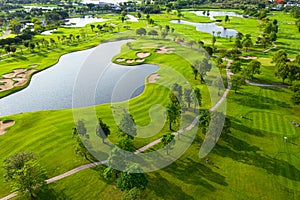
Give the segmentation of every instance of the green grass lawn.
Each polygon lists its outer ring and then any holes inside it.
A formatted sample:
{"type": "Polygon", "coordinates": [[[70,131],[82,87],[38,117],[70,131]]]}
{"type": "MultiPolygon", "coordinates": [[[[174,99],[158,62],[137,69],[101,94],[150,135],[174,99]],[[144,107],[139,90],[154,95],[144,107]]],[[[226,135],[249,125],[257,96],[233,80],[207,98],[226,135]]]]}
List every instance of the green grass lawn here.
{"type": "MultiPolygon", "coordinates": [[[[244,85],[235,95],[232,90],[227,99],[227,116],[231,121],[231,134],[222,135],[216,146],[209,155],[210,161],[207,165],[204,159],[198,158],[199,150],[205,136],[199,127],[197,136],[194,142],[178,160],[169,166],[157,171],[148,173],[149,184],[141,199],[282,199],[297,199],[300,195],[300,176],[299,139],[300,129],[291,124],[291,120],[300,123],[300,106],[294,106],[290,101],[291,92],[286,89],[259,87],[244,85]],[[283,141],[283,136],[288,136],[288,142],[283,141]]],[[[72,142],[72,128],[74,124],[72,111],[68,109],[56,111],[44,111],[20,114],[2,118],[15,120],[16,124],[8,130],[6,134],[0,137],[0,166],[4,157],[20,151],[32,151],[36,152],[42,165],[46,168],[49,178],[86,163],[84,159],[75,154],[72,142]]],[[[167,105],[169,89],[160,84],[170,84],[177,81],[182,84],[175,74],[170,73],[168,67],[177,70],[194,87],[200,87],[203,98],[203,108],[207,109],[212,106],[207,87],[199,84],[199,80],[194,80],[190,64],[201,57],[195,49],[183,47],[169,40],[153,39],[146,37],[139,37],[130,46],[124,45],[118,57],[130,58],[140,51],[149,51],[153,54],[145,60],[146,63],[159,64],[160,68],[157,72],[162,77],[155,83],[147,84],[143,93],[139,96],[129,101],[129,110],[138,125],[147,125],[150,121],[148,110],[155,104],[167,105]],[[158,55],[153,52],[159,46],[166,46],[175,48],[174,53],[167,55],[158,55]]],[[[41,194],[41,199],[47,199],[51,197],[58,199],[119,199],[122,194],[116,187],[114,183],[107,183],[100,175],[104,167],[98,167],[85,170],[49,185],[50,190],[45,194],[41,194]]],[[[88,43],[51,52],[46,62],[41,59],[41,55],[28,55],[27,61],[9,59],[1,63],[0,73],[8,72],[16,67],[11,65],[18,63],[18,67],[28,68],[31,63],[39,63],[38,69],[43,69],[56,62],[62,52],[74,51],[95,45],[100,39],[96,37],[88,43]]],[[[202,39],[208,45],[211,41],[211,35],[197,31],[192,26],[172,24],[168,22],[175,17],[172,15],[162,14],[152,16],[155,21],[163,27],[167,24],[175,28],[174,34],[168,37],[184,37],[185,41],[202,39]]],[[[251,49],[246,54],[257,56],[263,65],[261,75],[255,75],[255,81],[277,83],[281,81],[273,76],[273,67],[270,61],[273,51],[263,55],[259,49],[251,49]]],[[[117,133],[118,129],[109,104],[96,106],[96,112],[111,128],[112,134],[108,137],[113,143],[118,141],[117,133]]],[[[277,13],[274,17],[279,19],[280,31],[278,37],[279,46],[290,48],[289,53],[294,56],[299,47],[293,44],[292,36],[286,39],[282,28],[290,26],[283,21],[293,20],[284,14],[277,13]]],[[[228,28],[234,28],[245,33],[258,34],[257,21],[253,19],[232,18],[228,28]]],[[[122,34],[101,36],[101,40],[112,40],[123,37],[134,36],[136,27],[145,27],[145,22],[141,21],[137,23],[126,22],[132,30],[122,30],[122,34]]],[[[168,131],[168,124],[165,124],[160,132],[148,138],[143,139],[139,138],[135,139],[134,146],[140,147],[158,138],[164,133],[168,131]]],[[[0,178],[0,198],[10,193],[9,185],[0,178]]],[[[231,48],[233,44],[227,39],[217,38],[217,48],[231,48]]],[[[92,132],[92,124],[85,122],[92,139],[98,139],[92,132]]],[[[189,119],[195,116],[191,109],[183,114],[189,119]]],[[[76,29],[60,29],[65,35],[76,29]]],[[[122,104],[113,104],[121,112],[122,104]]],[[[163,147],[158,143],[152,150],[163,147]]],[[[4,171],[0,167],[0,177],[3,177],[4,171]]],[[[160,28],[148,26],[147,30],[160,28]]],[[[119,23],[117,18],[113,23],[119,23]]],[[[85,31],[90,31],[89,25],[85,31]]],[[[186,17],[194,17],[187,14],[186,17]]],[[[292,35],[296,34],[293,29],[292,35]]]]}

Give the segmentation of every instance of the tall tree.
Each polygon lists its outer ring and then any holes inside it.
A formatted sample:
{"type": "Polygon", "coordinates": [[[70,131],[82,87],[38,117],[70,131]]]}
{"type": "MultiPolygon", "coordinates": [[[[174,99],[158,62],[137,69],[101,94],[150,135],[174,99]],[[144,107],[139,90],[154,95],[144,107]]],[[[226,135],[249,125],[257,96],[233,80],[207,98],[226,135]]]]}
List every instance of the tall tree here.
{"type": "Polygon", "coordinates": [[[171,149],[174,144],[175,146],[175,142],[176,142],[174,138],[176,137],[174,135],[170,133],[167,133],[163,135],[161,139],[161,143],[162,142],[165,147],[166,145],[167,154],[169,154],[169,150],[171,149]]]}
{"type": "Polygon", "coordinates": [[[33,153],[27,153],[21,152],[13,155],[9,157],[4,160],[5,178],[11,185],[13,191],[17,191],[20,193],[29,197],[29,199],[34,199],[36,196],[36,192],[44,186],[46,185],[46,178],[47,178],[45,170],[41,166],[38,161],[36,157],[33,153]]]}
{"type": "Polygon", "coordinates": [[[120,122],[119,127],[120,132],[120,136],[127,136],[132,139],[137,135],[137,131],[135,126],[136,126],[135,122],[132,116],[133,115],[131,115],[125,111],[120,122]]]}
{"type": "Polygon", "coordinates": [[[136,164],[131,164],[133,165],[129,165],[124,172],[123,171],[120,177],[117,181],[117,188],[118,188],[122,191],[128,191],[134,188],[139,188],[137,189],[145,190],[148,184],[148,180],[147,176],[140,167],[136,164]]]}
{"type": "Polygon", "coordinates": [[[192,89],[190,88],[184,88],[184,98],[187,102],[188,104],[188,108],[190,108],[190,106],[192,99],[192,95],[191,97],[192,93],[192,89]]]}
{"type": "Polygon", "coordinates": [[[252,80],[255,74],[260,74],[260,70],[261,64],[260,62],[256,60],[252,60],[244,69],[244,72],[245,76],[246,76],[252,80]]]}
{"type": "Polygon", "coordinates": [[[194,89],[194,94],[193,98],[194,102],[194,113],[196,110],[197,105],[200,107],[202,104],[202,97],[200,89],[197,87],[194,89]]]}
{"type": "Polygon", "coordinates": [[[106,143],[104,141],[104,139],[108,137],[109,134],[110,136],[110,130],[108,125],[103,122],[101,118],[98,118],[98,123],[96,127],[96,135],[102,139],[102,143],[106,143]]]}
{"type": "Polygon", "coordinates": [[[169,122],[169,129],[172,130],[172,123],[173,125],[177,121],[180,116],[181,111],[180,110],[180,105],[177,103],[175,103],[171,101],[171,102],[167,104],[167,115],[169,122]]]}

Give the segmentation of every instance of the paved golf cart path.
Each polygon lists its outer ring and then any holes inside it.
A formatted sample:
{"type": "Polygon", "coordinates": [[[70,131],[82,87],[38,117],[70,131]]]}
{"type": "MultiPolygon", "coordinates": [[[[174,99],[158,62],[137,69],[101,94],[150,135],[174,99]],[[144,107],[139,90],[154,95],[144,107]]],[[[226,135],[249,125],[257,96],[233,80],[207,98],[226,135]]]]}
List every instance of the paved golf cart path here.
{"type": "MultiPolygon", "coordinates": [[[[101,161],[80,166],[69,171],[54,177],[47,180],[46,181],[47,184],[54,182],[74,174],[83,170],[107,163],[107,160],[103,160],[105,161],[101,161]]],[[[208,110],[211,112],[215,111],[222,103],[226,98],[231,88],[231,77],[229,77],[233,74],[230,72],[229,67],[233,61],[226,58],[225,59],[223,59],[227,61],[226,72],[227,76],[228,86],[223,95],[215,105],[210,109],[208,110]]],[[[140,153],[150,148],[159,143],[160,143],[161,139],[160,138],[142,147],[135,151],[135,155],[136,154],[140,153]]],[[[186,131],[188,131],[192,129],[198,122],[198,116],[197,116],[190,125],[185,128],[173,133],[172,134],[176,136],[186,131]]],[[[17,193],[13,193],[9,195],[0,199],[1,200],[8,200],[12,198],[17,196],[17,193]]]]}
{"type": "Polygon", "coordinates": [[[247,79],[245,79],[245,82],[250,85],[261,87],[273,87],[284,88],[288,88],[288,86],[286,85],[273,84],[269,84],[257,83],[251,81],[247,79]]]}

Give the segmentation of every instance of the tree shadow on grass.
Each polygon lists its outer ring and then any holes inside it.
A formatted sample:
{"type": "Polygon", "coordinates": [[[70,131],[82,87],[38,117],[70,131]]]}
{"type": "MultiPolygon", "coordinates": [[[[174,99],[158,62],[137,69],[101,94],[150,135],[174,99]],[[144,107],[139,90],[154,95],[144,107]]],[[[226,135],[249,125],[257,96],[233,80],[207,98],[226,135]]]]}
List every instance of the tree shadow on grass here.
{"type": "Polygon", "coordinates": [[[168,167],[164,169],[163,170],[173,175],[178,179],[183,181],[189,184],[198,185],[200,185],[207,189],[211,191],[216,191],[216,188],[207,181],[208,180],[212,182],[216,183],[220,185],[226,186],[229,184],[225,181],[225,177],[213,171],[207,164],[198,162],[195,161],[190,158],[186,158],[186,159],[177,161],[168,167]]]}
{"type": "Polygon", "coordinates": [[[251,93],[246,92],[244,91],[242,96],[239,96],[239,98],[235,98],[235,102],[236,102],[241,105],[246,106],[253,108],[260,109],[270,109],[274,107],[275,106],[284,107],[288,108],[290,106],[286,102],[280,101],[267,97],[265,97],[251,93]]]}
{"type": "MultiPolygon", "coordinates": [[[[245,133],[259,137],[263,137],[265,136],[262,131],[261,131],[257,129],[250,128],[239,123],[234,120],[231,121],[231,126],[232,128],[245,133]]],[[[248,120],[247,118],[244,120],[248,120]]]]}
{"type": "Polygon", "coordinates": [[[56,200],[72,200],[72,198],[66,196],[66,195],[63,190],[59,191],[55,190],[51,188],[47,185],[46,186],[38,191],[36,195],[36,199],[43,200],[55,199],[56,200]]]}
{"type": "Polygon", "coordinates": [[[267,155],[264,155],[256,151],[260,151],[260,149],[254,145],[250,145],[246,142],[238,139],[230,135],[225,140],[228,145],[220,145],[218,142],[213,152],[223,157],[228,157],[239,162],[261,168],[274,175],[280,176],[296,181],[300,181],[300,176],[295,176],[295,174],[300,174],[300,170],[293,165],[286,161],[279,159],[274,158],[267,155]]]}
{"type": "Polygon", "coordinates": [[[153,174],[155,177],[155,181],[153,180],[148,180],[153,184],[149,184],[148,187],[149,190],[154,192],[156,195],[162,199],[174,199],[174,196],[176,196],[176,199],[180,199],[189,200],[195,199],[193,197],[185,193],[182,189],[182,188],[171,182],[165,178],[163,177],[158,173],[153,173],[153,174]]]}

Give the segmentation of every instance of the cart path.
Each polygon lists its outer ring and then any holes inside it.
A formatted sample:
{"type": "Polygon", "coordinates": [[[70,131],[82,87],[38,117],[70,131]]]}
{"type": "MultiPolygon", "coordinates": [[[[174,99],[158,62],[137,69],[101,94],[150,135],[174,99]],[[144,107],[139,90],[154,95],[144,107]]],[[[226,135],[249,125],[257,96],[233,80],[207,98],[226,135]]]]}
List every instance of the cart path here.
{"type": "MultiPolygon", "coordinates": [[[[73,169],[69,171],[54,177],[47,180],[46,181],[47,184],[54,182],[69,176],[86,169],[101,165],[107,163],[107,160],[103,160],[105,161],[101,161],[83,165],[73,169]]],[[[215,111],[223,102],[226,98],[231,88],[231,77],[232,73],[230,72],[229,68],[232,62],[233,61],[226,58],[224,60],[228,61],[226,68],[227,79],[228,81],[228,86],[223,95],[215,105],[210,109],[208,110],[211,112],[215,111]]],[[[176,136],[186,131],[190,130],[197,125],[199,116],[197,116],[190,125],[185,128],[173,133],[172,134],[176,136]]],[[[160,138],[142,147],[135,151],[135,154],[137,154],[147,150],[148,149],[159,143],[160,143],[161,139],[160,138]]],[[[1,200],[8,200],[17,196],[17,193],[12,193],[0,199],[1,200]]]]}

